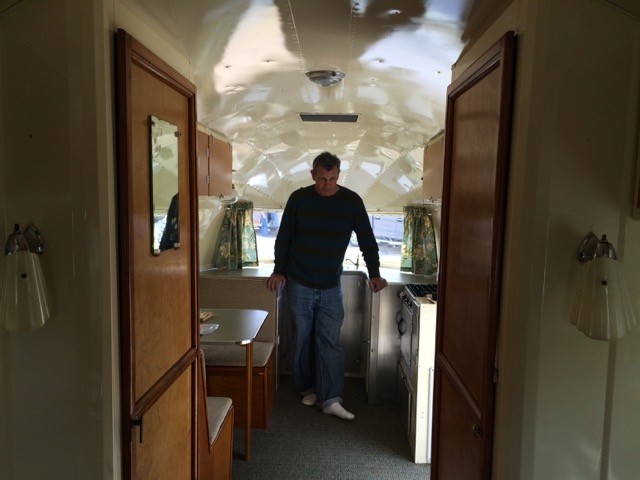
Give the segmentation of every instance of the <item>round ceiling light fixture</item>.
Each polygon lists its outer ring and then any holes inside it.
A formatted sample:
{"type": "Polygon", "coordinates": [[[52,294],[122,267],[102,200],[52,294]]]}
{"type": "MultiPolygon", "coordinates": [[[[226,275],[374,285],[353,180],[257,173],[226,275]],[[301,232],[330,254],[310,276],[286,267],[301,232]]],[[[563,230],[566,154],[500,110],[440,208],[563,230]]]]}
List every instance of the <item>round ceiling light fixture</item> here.
{"type": "Polygon", "coordinates": [[[333,70],[314,70],[306,73],[307,77],[312,81],[317,84],[321,86],[330,86],[341,82],[345,75],[344,73],[339,71],[333,70]]]}

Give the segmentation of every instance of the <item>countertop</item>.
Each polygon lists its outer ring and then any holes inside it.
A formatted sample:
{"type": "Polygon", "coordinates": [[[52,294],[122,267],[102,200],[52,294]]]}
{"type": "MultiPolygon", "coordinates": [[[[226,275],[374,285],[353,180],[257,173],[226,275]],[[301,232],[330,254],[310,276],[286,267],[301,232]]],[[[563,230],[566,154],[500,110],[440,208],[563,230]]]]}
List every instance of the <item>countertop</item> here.
{"type": "MultiPolygon", "coordinates": [[[[240,270],[203,269],[199,272],[201,277],[251,278],[259,278],[266,279],[271,275],[273,268],[272,263],[255,267],[246,267],[240,270]]],[[[390,285],[402,285],[411,283],[432,284],[437,283],[437,275],[424,276],[403,272],[399,270],[386,268],[380,268],[381,277],[385,278],[390,285]]],[[[365,265],[357,269],[355,267],[345,268],[342,275],[355,275],[359,274],[367,277],[368,275],[365,265]]]]}

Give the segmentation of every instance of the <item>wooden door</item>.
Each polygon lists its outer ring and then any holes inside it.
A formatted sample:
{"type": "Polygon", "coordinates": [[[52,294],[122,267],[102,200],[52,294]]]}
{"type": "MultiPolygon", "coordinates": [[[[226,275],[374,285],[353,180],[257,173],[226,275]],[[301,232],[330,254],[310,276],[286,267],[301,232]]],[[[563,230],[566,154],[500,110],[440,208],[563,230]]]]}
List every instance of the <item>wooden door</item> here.
{"type": "Polygon", "coordinates": [[[509,152],[515,45],[514,35],[510,31],[448,88],[442,218],[441,265],[440,269],[436,345],[432,480],[461,480],[490,479],[491,471],[494,407],[496,342],[501,282],[501,261],[506,200],[507,163],[509,152]]]}
{"type": "Polygon", "coordinates": [[[197,257],[195,164],[196,158],[195,87],[125,32],[119,29],[116,38],[117,84],[119,279],[120,300],[123,479],[191,479],[196,477],[196,416],[197,286],[197,257]],[[177,126],[177,146],[171,145],[177,152],[177,187],[179,244],[158,254],[152,250],[152,214],[158,211],[152,205],[152,175],[151,160],[150,115],[177,126]]]}

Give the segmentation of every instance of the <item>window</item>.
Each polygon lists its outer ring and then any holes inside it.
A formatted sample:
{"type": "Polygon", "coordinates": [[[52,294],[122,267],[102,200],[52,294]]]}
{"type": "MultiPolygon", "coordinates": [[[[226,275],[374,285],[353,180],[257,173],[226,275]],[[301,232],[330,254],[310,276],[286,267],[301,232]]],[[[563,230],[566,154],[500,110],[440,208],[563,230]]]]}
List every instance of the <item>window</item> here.
{"type": "MultiPolygon", "coordinates": [[[[400,269],[400,255],[403,238],[404,220],[404,214],[375,214],[369,216],[370,220],[379,248],[381,267],[396,269],[400,269]]],[[[253,219],[257,243],[259,264],[272,264],[274,260],[274,245],[282,214],[280,211],[254,210],[253,219]]],[[[356,260],[360,255],[360,265],[365,268],[355,234],[353,234],[345,255],[346,259],[356,260]]]]}
{"type": "Polygon", "coordinates": [[[280,222],[282,212],[274,211],[254,210],[253,217],[254,228],[256,233],[257,249],[259,264],[273,264],[274,260],[274,245],[280,222]]]}

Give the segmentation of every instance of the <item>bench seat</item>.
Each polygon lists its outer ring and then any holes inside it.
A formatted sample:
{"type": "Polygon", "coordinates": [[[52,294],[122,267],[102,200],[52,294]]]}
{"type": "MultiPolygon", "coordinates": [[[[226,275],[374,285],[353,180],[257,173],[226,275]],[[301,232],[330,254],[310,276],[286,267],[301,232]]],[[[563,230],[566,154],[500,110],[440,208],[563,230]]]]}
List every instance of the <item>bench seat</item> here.
{"type": "Polygon", "coordinates": [[[234,407],[231,398],[208,396],[206,387],[204,357],[201,350],[198,354],[198,412],[198,478],[205,480],[232,480],[232,473],[234,411],[234,407]]]}
{"type": "Polygon", "coordinates": [[[209,440],[212,445],[215,442],[221,431],[225,420],[229,412],[232,408],[232,399],[225,397],[210,397],[208,396],[206,400],[207,402],[207,413],[209,425],[209,440]]]}
{"type": "MultiPolygon", "coordinates": [[[[206,381],[207,391],[214,396],[231,398],[235,409],[234,422],[235,428],[244,428],[246,420],[246,375],[245,371],[246,351],[244,346],[232,345],[202,345],[206,368],[206,381]]],[[[273,342],[253,342],[252,413],[252,428],[267,429],[275,398],[276,382],[275,346],[273,342]]]]}

